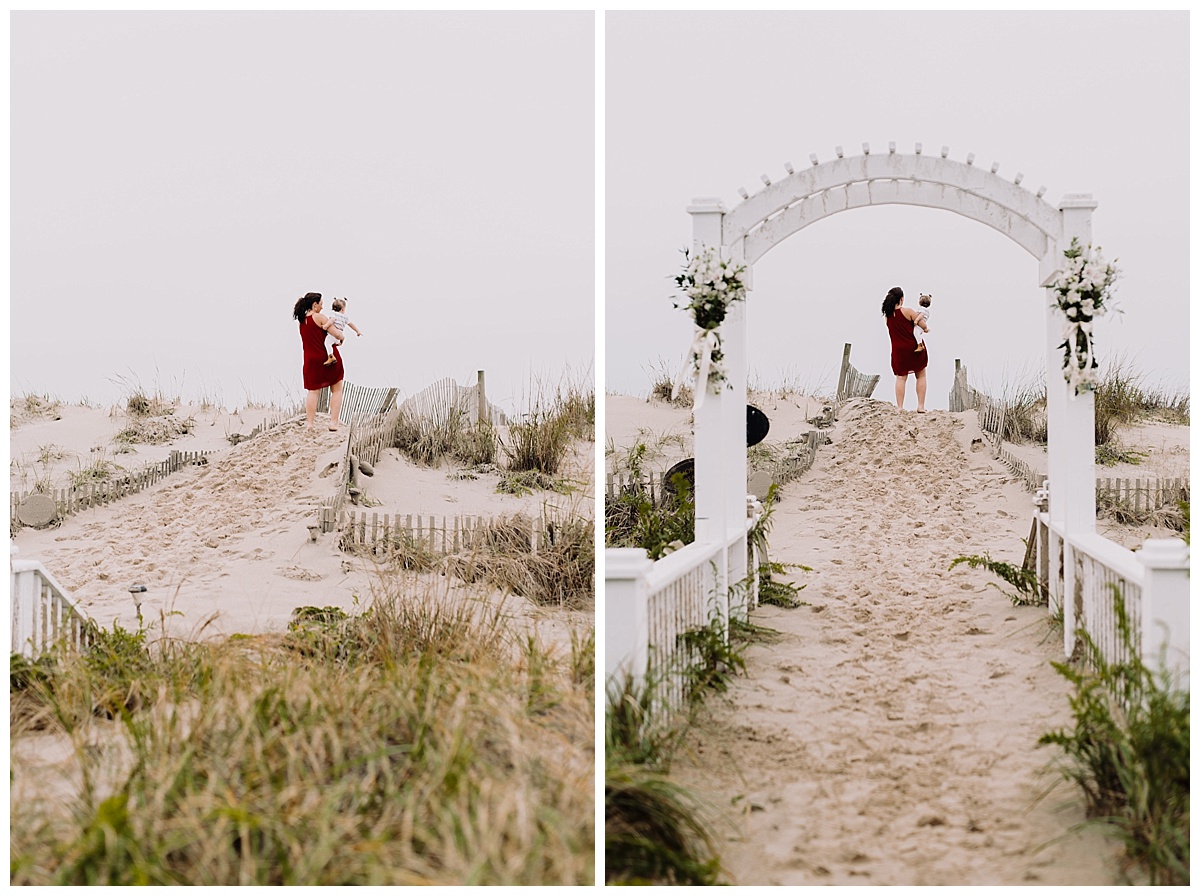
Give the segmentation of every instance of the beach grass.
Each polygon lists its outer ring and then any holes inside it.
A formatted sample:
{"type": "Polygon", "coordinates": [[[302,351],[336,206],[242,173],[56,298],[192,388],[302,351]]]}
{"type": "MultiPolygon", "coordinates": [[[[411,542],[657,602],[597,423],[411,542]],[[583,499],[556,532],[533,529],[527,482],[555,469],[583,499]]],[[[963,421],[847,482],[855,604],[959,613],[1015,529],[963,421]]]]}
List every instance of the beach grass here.
{"type": "MultiPolygon", "coordinates": [[[[1161,423],[1190,426],[1190,395],[1187,389],[1162,385],[1149,385],[1145,374],[1137,370],[1126,357],[1118,357],[1103,367],[1094,394],[1094,442],[1098,449],[1097,463],[1121,462],[1122,457],[1112,457],[1119,447],[1115,443],[1121,429],[1140,423],[1161,423]]],[[[1047,405],[1044,373],[1036,372],[1002,382],[998,393],[1006,408],[1003,438],[1008,441],[1047,444],[1047,405]]]]}
{"type": "Polygon", "coordinates": [[[606,703],[605,734],[605,875],[607,884],[711,885],[719,882],[721,867],[717,853],[712,810],[695,791],[671,779],[669,770],[689,723],[687,717],[664,719],[661,711],[655,711],[655,686],[652,679],[635,681],[627,676],[609,680],[606,703]]]}
{"type": "Polygon", "coordinates": [[[1139,638],[1135,636],[1121,591],[1113,585],[1113,604],[1126,661],[1108,662],[1086,631],[1080,632],[1085,654],[1083,663],[1057,662],[1052,666],[1072,685],[1073,726],[1046,733],[1038,742],[1058,747],[1062,753],[1056,763],[1059,772],[1082,790],[1091,822],[1115,831],[1124,843],[1128,858],[1154,885],[1187,885],[1190,880],[1190,693],[1169,675],[1149,668],[1141,657],[1139,638]]]}
{"type": "Polygon", "coordinates": [[[514,631],[500,612],[414,590],[396,577],[384,583],[367,611],[351,616],[299,613],[287,634],[200,643],[119,630],[101,633],[89,651],[35,664],[12,660],[10,718],[14,786],[24,793],[10,823],[10,882],[14,884],[372,885],[588,885],[594,877],[593,720],[594,635],[578,634],[570,652],[552,650],[514,631]],[[29,759],[52,748],[65,750],[52,787],[29,759]]]}

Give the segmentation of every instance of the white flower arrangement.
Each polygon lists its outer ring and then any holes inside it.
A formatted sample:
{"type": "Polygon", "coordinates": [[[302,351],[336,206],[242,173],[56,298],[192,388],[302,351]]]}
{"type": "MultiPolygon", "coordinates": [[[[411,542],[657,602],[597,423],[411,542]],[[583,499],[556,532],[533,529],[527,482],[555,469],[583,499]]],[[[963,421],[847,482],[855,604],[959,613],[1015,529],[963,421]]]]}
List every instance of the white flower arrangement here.
{"type": "Polygon", "coordinates": [[[1064,253],[1067,262],[1064,272],[1050,285],[1056,294],[1054,306],[1061,310],[1065,317],[1063,333],[1064,341],[1058,346],[1064,350],[1063,370],[1065,378],[1072,389],[1072,397],[1094,391],[1098,383],[1098,362],[1094,353],[1092,337],[1092,322],[1110,309],[1112,286],[1120,274],[1114,264],[1105,262],[1098,247],[1082,247],[1074,237],[1070,246],[1064,253]]]}
{"type": "Polygon", "coordinates": [[[674,385],[672,398],[676,397],[685,381],[691,378],[695,383],[695,407],[700,408],[705,392],[718,393],[723,385],[729,383],[721,346],[719,329],[731,304],[746,299],[746,289],[743,278],[747,266],[722,259],[716,248],[705,246],[693,257],[684,249],[686,262],[683,272],[675,277],[676,284],[686,295],[687,301],[674,307],[687,309],[692,315],[696,328],[687,363],[674,385]]]}

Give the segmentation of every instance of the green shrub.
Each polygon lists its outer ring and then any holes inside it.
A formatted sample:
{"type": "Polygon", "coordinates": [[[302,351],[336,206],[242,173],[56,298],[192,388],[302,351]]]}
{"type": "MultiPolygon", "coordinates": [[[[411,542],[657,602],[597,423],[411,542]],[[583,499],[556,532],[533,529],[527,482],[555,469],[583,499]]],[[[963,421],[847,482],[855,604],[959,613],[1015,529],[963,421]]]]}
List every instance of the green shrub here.
{"type": "Polygon", "coordinates": [[[1121,591],[1114,586],[1112,592],[1119,637],[1128,661],[1109,662],[1085,630],[1078,633],[1085,650],[1085,662],[1078,667],[1061,661],[1051,664],[1074,687],[1071,703],[1075,727],[1043,734],[1038,743],[1057,745],[1065,756],[1060,768],[1064,777],[1079,786],[1085,798],[1089,817],[1120,832],[1128,855],[1146,871],[1152,884],[1188,885],[1190,871],[1190,695],[1164,674],[1150,670],[1140,656],[1140,639],[1134,635],[1121,591]]]}
{"type": "Polygon", "coordinates": [[[656,687],[650,679],[639,685],[627,677],[609,681],[605,725],[605,875],[607,884],[648,884],[711,885],[717,883],[721,865],[715,853],[715,842],[702,802],[692,790],[669,779],[670,764],[686,729],[684,719],[665,721],[655,718],[656,687]]]}
{"type": "Polygon", "coordinates": [[[610,547],[640,547],[645,549],[652,560],[660,559],[676,547],[692,543],[695,539],[695,510],[689,483],[683,473],[673,476],[674,494],[666,496],[656,505],[645,490],[636,485],[605,501],[605,525],[606,545],[610,547]]]}
{"type": "Polygon", "coordinates": [[[698,700],[707,689],[724,692],[730,681],[740,672],[745,673],[746,664],[733,639],[728,636],[728,630],[720,618],[713,618],[706,627],[688,631],[680,635],[680,641],[685,648],[684,655],[690,659],[685,665],[688,682],[688,695],[691,700],[698,700]]]}
{"type": "Polygon", "coordinates": [[[809,572],[812,568],[799,564],[787,564],[771,561],[769,555],[769,532],[773,525],[775,508],[777,503],[779,486],[774,483],[768,488],[768,493],[762,502],[763,510],[759,518],[748,532],[748,540],[755,550],[758,560],[758,602],[791,609],[804,605],[797,596],[806,586],[784,581],[775,577],[785,575],[789,568],[809,572]]]}
{"type": "Polygon", "coordinates": [[[507,466],[510,471],[537,471],[551,476],[557,473],[566,457],[572,435],[570,421],[559,413],[535,409],[521,422],[512,424],[509,428],[509,443],[502,446],[508,459],[507,466]]]}
{"type": "Polygon", "coordinates": [[[955,557],[948,570],[952,570],[960,564],[965,563],[972,568],[984,568],[996,575],[1016,589],[1016,593],[1002,592],[1008,596],[1014,605],[1034,605],[1046,603],[1047,599],[1042,592],[1035,570],[1023,567],[1016,567],[1004,561],[995,561],[986,553],[982,556],[974,555],[955,557]]]}

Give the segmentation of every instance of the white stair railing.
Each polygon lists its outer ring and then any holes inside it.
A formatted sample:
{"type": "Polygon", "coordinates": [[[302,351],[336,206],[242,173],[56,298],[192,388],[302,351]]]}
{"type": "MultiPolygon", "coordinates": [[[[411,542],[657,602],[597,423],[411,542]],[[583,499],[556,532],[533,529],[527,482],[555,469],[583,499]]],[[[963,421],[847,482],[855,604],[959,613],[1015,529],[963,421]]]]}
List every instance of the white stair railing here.
{"type": "Polygon", "coordinates": [[[33,658],[60,644],[76,650],[84,648],[90,641],[93,626],[86,616],[71,603],[68,593],[38,561],[17,559],[17,546],[10,545],[10,558],[11,652],[33,658]]]}

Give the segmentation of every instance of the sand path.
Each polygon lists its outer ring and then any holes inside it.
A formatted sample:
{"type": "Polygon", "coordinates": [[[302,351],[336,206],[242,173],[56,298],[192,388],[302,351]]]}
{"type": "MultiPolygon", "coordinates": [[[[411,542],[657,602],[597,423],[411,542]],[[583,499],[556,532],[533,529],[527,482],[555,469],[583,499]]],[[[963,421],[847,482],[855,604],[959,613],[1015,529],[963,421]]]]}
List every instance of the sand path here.
{"type": "Polygon", "coordinates": [[[732,809],[721,859],[735,884],[1044,885],[1114,884],[1117,847],[1094,830],[1072,832],[1084,815],[1073,790],[1040,772],[1052,758],[1051,749],[1036,747],[1039,734],[1070,723],[1067,686],[1048,663],[1060,656],[1061,635],[1049,626],[1045,608],[1014,607],[989,573],[949,565],[956,556],[989,552],[992,557],[1019,564],[1032,513],[1029,496],[981,446],[971,446],[973,419],[936,411],[919,416],[873,400],[848,405],[812,470],[783,489],[771,529],[772,560],[811,566],[812,573],[795,572],[809,606],[788,610],[767,606],[754,611],[752,622],[778,630],[779,637],[747,648],[747,670],[725,694],[709,698],[676,771],[682,780],[732,809]]]}

